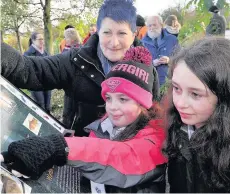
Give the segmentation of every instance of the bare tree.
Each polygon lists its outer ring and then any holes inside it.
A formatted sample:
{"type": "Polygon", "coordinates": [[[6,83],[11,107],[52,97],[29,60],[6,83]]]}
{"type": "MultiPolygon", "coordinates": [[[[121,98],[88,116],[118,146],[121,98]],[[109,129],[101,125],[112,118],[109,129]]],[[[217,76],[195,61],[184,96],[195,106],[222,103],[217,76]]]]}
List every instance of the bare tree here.
{"type": "Polygon", "coordinates": [[[18,44],[18,48],[22,53],[22,48],[20,38],[20,27],[24,24],[27,19],[31,17],[34,13],[35,12],[29,12],[28,10],[28,6],[25,6],[19,5],[13,0],[9,0],[7,1],[3,1],[1,5],[1,12],[2,10],[1,16],[2,14],[1,21],[1,37],[3,40],[3,33],[7,31],[11,31],[15,32],[17,39],[18,44]]]}
{"type": "MultiPolygon", "coordinates": [[[[97,12],[103,1],[104,0],[66,0],[62,2],[63,1],[57,0],[32,0],[28,1],[24,0],[7,0],[7,5],[8,1],[14,2],[15,5],[19,7],[21,6],[25,9],[28,10],[33,10],[34,12],[34,16],[30,14],[31,17],[38,17],[39,14],[42,15],[42,19],[44,27],[44,31],[45,45],[47,51],[51,54],[53,53],[52,50],[52,42],[53,44],[52,35],[52,23],[50,23],[54,20],[63,20],[62,16],[67,12],[71,14],[76,17],[82,17],[84,12],[90,12],[95,14],[97,12]]],[[[25,21],[22,23],[20,23],[20,27],[21,26],[25,21]]],[[[27,18],[27,22],[29,20],[28,16],[27,18]]],[[[22,11],[26,11],[24,10],[22,9],[22,11]]],[[[3,20],[7,20],[6,18],[3,20]]]]}

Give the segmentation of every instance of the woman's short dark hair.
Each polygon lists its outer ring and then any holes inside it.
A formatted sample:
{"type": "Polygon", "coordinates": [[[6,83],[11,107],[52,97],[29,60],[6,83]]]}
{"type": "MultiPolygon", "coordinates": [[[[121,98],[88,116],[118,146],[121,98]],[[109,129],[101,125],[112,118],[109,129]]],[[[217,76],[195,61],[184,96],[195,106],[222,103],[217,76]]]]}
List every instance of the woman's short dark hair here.
{"type": "MultiPolygon", "coordinates": [[[[230,40],[218,37],[213,37],[200,40],[188,48],[184,48],[175,55],[171,61],[169,80],[172,78],[174,69],[179,61],[185,61],[189,69],[217,96],[218,100],[216,107],[212,115],[204,126],[195,131],[190,141],[191,148],[194,150],[198,158],[198,162],[205,180],[211,187],[225,189],[226,187],[229,193],[230,189],[230,130],[230,40]]],[[[168,133],[168,138],[166,151],[170,158],[179,157],[178,142],[178,132],[183,124],[178,112],[172,102],[172,96],[166,96],[169,100],[168,104],[169,104],[167,115],[168,127],[167,125],[168,133]]],[[[170,89],[168,93],[172,93],[170,89]]]]}
{"type": "Polygon", "coordinates": [[[116,22],[126,22],[128,23],[130,27],[132,32],[135,32],[136,30],[136,9],[133,3],[133,0],[105,0],[101,7],[100,7],[97,20],[97,27],[98,31],[100,30],[103,19],[108,18],[106,17],[110,18],[116,22]]]}

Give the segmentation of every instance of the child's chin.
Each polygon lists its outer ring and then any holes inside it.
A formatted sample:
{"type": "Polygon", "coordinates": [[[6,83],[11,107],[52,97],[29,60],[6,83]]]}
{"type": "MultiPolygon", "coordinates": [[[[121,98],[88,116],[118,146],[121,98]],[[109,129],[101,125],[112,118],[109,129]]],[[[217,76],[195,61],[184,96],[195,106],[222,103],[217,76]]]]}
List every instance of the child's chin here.
{"type": "Polygon", "coordinates": [[[112,121],[113,125],[117,127],[121,127],[122,126],[120,122],[118,121],[112,121]]]}
{"type": "Polygon", "coordinates": [[[127,125],[123,124],[115,122],[114,121],[113,125],[119,128],[125,127],[129,125],[127,125]]]}

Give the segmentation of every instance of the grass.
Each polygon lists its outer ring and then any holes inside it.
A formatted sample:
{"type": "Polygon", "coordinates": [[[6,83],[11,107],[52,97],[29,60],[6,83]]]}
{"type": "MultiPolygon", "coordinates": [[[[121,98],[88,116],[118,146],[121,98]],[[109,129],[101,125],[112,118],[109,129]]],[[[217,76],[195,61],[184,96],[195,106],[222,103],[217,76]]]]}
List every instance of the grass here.
{"type": "Polygon", "coordinates": [[[60,90],[54,89],[53,91],[52,89],[51,102],[51,113],[56,119],[60,120],[62,116],[64,100],[64,90],[60,90]]]}

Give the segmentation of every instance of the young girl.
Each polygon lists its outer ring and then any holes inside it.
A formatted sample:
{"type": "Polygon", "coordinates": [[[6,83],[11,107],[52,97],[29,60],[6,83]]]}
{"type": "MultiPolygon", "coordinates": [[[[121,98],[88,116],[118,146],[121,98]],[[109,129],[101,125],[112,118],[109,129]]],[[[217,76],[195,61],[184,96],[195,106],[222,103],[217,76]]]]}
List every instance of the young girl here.
{"type": "Polygon", "coordinates": [[[229,98],[230,94],[230,41],[223,38],[212,38],[199,41],[189,48],[185,48],[178,53],[172,61],[170,75],[172,86],[172,97],[168,114],[168,141],[166,150],[169,156],[168,171],[168,175],[170,187],[170,192],[195,193],[200,192],[204,193],[213,192],[230,192],[230,102],[229,98]]]}
{"type": "Polygon", "coordinates": [[[124,61],[120,62],[113,66],[105,81],[102,84],[102,96],[106,103],[106,114],[103,119],[97,120],[85,128],[90,131],[90,137],[68,137],[64,138],[60,135],[56,135],[45,137],[35,137],[12,143],[8,148],[8,152],[2,153],[5,163],[11,163],[11,168],[33,178],[37,178],[46,170],[50,168],[54,165],[63,165],[67,164],[77,166],[82,173],[84,177],[91,181],[91,189],[96,188],[98,183],[103,184],[102,189],[100,185],[101,192],[107,192],[111,193],[118,192],[164,192],[165,186],[165,169],[167,161],[161,151],[163,143],[165,139],[165,134],[162,125],[160,110],[156,103],[152,104],[153,71],[152,61],[150,53],[143,47],[137,47],[129,50],[125,56],[124,61]]]}

